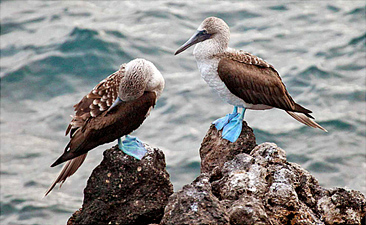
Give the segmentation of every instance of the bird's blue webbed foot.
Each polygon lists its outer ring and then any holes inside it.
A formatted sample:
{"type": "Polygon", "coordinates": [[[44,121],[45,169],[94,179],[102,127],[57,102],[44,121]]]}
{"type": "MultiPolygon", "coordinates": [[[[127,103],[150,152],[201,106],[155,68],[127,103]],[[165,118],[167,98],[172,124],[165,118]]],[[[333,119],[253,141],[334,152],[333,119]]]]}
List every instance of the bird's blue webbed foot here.
{"type": "Polygon", "coordinates": [[[233,112],[223,117],[218,119],[211,123],[214,124],[217,130],[221,130],[222,129],[234,118],[238,115],[240,114],[238,113],[237,112],[237,108],[235,105],[233,112]]]}
{"type": "Polygon", "coordinates": [[[124,153],[133,157],[139,160],[140,160],[144,157],[147,152],[147,151],[143,144],[137,137],[133,137],[128,135],[126,135],[124,140],[122,142],[120,137],[118,140],[118,145],[119,149],[123,151],[124,153]]]}
{"type": "Polygon", "coordinates": [[[242,124],[244,116],[245,110],[245,108],[243,108],[243,110],[241,114],[237,113],[236,114],[224,127],[222,133],[222,138],[223,138],[230,141],[230,142],[234,142],[237,140],[241,133],[242,129],[242,124]]]}
{"type": "Polygon", "coordinates": [[[235,142],[238,138],[241,133],[242,127],[242,121],[243,121],[240,114],[239,114],[236,116],[223,128],[222,137],[223,138],[230,141],[231,142],[235,142]]]}

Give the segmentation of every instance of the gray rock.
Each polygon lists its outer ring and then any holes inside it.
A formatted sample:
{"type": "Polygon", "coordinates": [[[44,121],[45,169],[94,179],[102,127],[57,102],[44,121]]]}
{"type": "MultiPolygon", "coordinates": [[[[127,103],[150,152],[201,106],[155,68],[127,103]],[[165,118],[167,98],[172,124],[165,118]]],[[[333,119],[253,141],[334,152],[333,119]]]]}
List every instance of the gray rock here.
{"type": "Polygon", "coordinates": [[[230,206],[227,208],[230,218],[231,224],[256,224],[260,223],[265,224],[323,224],[317,216],[308,206],[299,199],[296,191],[298,175],[306,171],[293,167],[286,160],[285,152],[274,144],[269,143],[265,143],[255,147],[249,155],[244,153],[238,155],[231,161],[226,162],[219,172],[222,176],[221,178],[212,182],[213,192],[217,194],[221,200],[226,200],[225,204],[230,206]]]}
{"type": "Polygon", "coordinates": [[[164,216],[161,222],[162,225],[196,224],[215,224],[219,225],[224,224],[229,224],[229,219],[223,207],[220,203],[218,199],[212,194],[209,179],[206,174],[202,174],[201,176],[197,177],[195,181],[188,185],[186,185],[179,191],[170,196],[169,200],[169,204],[166,206],[164,216]]]}
{"type": "Polygon", "coordinates": [[[350,190],[346,190],[342,188],[336,188],[334,189],[326,190],[321,198],[317,202],[316,208],[319,213],[322,217],[325,224],[366,224],[366,220],[365,216],[366,210],[365,200],[365,196],[361,193],[357,191],[350,190]]]}
{"type": "Polygon", "coordinates": [[[76,212],[70,220],[68,224],[142,224],[159,223],[163,215],[164,209],[169,196],[173,193],[173,187],[169,179],[169,175],[165,169],[166,168],[164,155],[161,150],[145,145],[148,151],[146,156],[140,161],[123,153],[116,146],[104,152],[104,158],[100,165],[95,168],[88,181],[87,186],[84,191],[84,200],[82,208],[76,212]]]}
{"type": "Polygon", "coordinates": [[[225,205],[228,213],[230,216],[230,225],[245,224],[256,224],[261,225],[270,224],[270,221],[266,212],[263,206],[259,200],[253,197],[246,196],[238,199],[237,201],[226,200],[222,200],[221,203],[225,205]]]}
{"type": "Polygon", "coordinates": [[[318,182],[310,173],[294,163],[287,162],[285,151],[271,143],[264,143],[255,147],[255,139],[251,129],[244,123],[242,132],[238,142],[232,143],[221,139],[221,133],[211,126],[201,146],[200,152],[201,160],[201,175],[192,183],[170,197],[161,224],[271,224],[275,225],[286,224],[365,224],[366,204],[366,197],[358,191],[347,190],[340,188],[328,190],[319,186],[318,182]],[[192,207],[201,203],[211,206],[198,208],[192,207]]]}

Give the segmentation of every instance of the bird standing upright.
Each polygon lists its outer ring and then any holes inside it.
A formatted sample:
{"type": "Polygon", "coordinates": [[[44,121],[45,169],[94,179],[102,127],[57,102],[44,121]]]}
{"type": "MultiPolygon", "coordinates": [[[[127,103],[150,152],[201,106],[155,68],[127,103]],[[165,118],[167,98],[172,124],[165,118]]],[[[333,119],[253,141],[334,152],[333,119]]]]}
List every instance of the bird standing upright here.
{"type": "Polygon", "coordinates": [[[211,87],[216,90],[220,97],[227,102],[235,107],[233,112],[213,122],[218,131],[223,128],[222,137],[232,142],[236,141],[241,132],[245,109],[262,110],[277,108],[284,110],[291,116],[300,122],[308,126],[326,131],[324,128],[312,120],[311,111],[296,103],[289,94],[278,73],[273,66],[269,64],[260,58],[246,52],[236,50],[228,47],[230,36],[230,31],[228,26],[222,19],[214,17],[208,17],[203,21],[194,35],[175,52],[176,55],[196,44],[193,53],[202,77],[208,84],[211,87]],[[243,108],[242,112],[238,114],[238,108],[243,108]]]}
{"type": "Polygon", "coordinates": [[[70,140],[66,147],[64,153],[50,166],[53,167],[63,162],[68,161],[61,170],[59,175],[47,191],[45,195],[49,193],[57,183],[61,182],[61,184],[79,168],[84,161],[88,151],[102,144],[110,142],[118,139],[118,146],[123,152],[140,160],[147,152],[142,143],[139,139],[128,135],[141,125],[160,96],[164,88],[165,82],[163,77],[154,64],[144,59],[135,59],[126,64],[122,64],[119,70],[114,73],[103,80],[75,106],[75,114],[66,131],[66,135],[70,133],[70,140]],[[120,138],[125,136],[123,142],[120,138]]]}

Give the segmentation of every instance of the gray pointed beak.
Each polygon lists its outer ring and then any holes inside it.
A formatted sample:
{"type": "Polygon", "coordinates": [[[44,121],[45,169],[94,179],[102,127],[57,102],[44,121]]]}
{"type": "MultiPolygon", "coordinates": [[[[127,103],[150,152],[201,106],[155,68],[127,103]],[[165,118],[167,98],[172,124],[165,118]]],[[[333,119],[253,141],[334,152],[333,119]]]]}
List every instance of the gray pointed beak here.
{"type": "Polygon", "coordinates": [[[203,32],[204,31],[198,31],[194,34],[193,34],[191,38],[186,42],[176,51],[174,55],[176,55],[184,51],[193,45],[208,39],[212,36],[211,35],[203,32]]]}

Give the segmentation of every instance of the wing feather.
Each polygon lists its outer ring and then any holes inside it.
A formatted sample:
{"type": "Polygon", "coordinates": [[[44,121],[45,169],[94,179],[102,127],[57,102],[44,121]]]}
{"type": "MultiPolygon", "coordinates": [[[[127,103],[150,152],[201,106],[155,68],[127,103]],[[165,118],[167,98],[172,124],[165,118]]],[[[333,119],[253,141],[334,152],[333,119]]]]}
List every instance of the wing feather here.
{"type": "Polygon", "coordinates": [[[287,91],[285,86],[276,70],[269,64],[260,58],[248,53],[240,51],[232,52],[221,55],[218,67],[218,73],[220,78],[232,93],[246,102],[254,105],[259,104],[267,105],[289,111],[305,113],[311,113],[311,111],[300,106],[294,102],[294,101],[287,91]]]}
{"type": "Polygon", "coordinates": [[[65,136],[70,133],[70,137],[72,137],[76,130],[85,126],[89,120],[89,118],[93,118],[98,116],[108,109],[116,99],[118,95],[119,87],[121,80],[124,75],[125,69],[125,65],[122,65],[120,69],[103,80],[99,84],[95,86],[91,92],[84,96],[80,102],[74,106],[75,115],[66,130],[65,136]]]}
{"type": "Polygon", "coordinates": [[[70,133],[70,140],[66,147],[64,153],[50,166],[52,167],[64,162],[68,161],[64,166],[56,179],[47,191],[46,195],[54,188],[57,183],[62,183],[78,169],[84,161],[88,151],[99,145],[113,141],[120,137],[130,133],[139,127],[148,115],[151,109],[155,105],[157,98],[156,92],[144,91],[140,97],[130,101],[123,101],[114,111],[107,111],[116,99],[125,73],[125,65],[122,65],[120,70],[111,75],[94,87],[92,91],[84,97],[79,103],[74,106],[75,112],[72,120],[66,130],[66,135],[70,133]]]}
{"type": "Polygon", "coordinates": [[[141,97],[135,100],[121,103],[116,110],[108,112],[108,111],[103,112],[99,117],[88,117],[87,122],[80,128],[75,131],[72,136],[68,145],[66,146],[65,151],[51,166],[55,166],[61,163],[79,156],[102,144],[114,141],[118,138],[130,133],[139,127],[143,122],[147,116],[150,110],[156,103],[156,92],[145,92],[141,97]]]}

